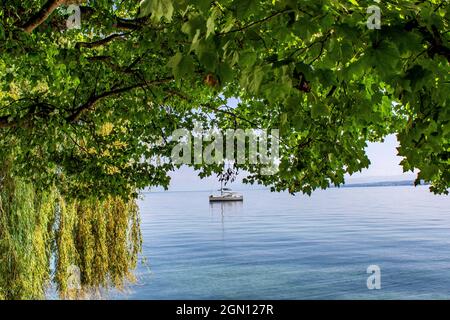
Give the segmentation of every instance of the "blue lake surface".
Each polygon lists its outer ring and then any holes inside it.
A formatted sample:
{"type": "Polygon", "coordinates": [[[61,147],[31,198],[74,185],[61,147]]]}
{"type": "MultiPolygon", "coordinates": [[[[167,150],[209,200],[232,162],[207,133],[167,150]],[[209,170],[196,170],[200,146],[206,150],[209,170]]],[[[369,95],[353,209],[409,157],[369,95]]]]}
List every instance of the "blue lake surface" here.
{"type": "Polygon", "coordinates": [[[311,197],[258,190],[244,191],[244,203],[209,204],[207,192],[182,192],[146,193],[140,203],[144,241],[142,255],[148,262],[136,269],[138,281],[116,297],[123,299],[415,299],[450,299],[450,197],[432,195],[426,187],[367,187],[335,189],[315,192],[311,197]],[[366,286],[368,265],[378,265],[381,270],[381,290],[369,290],[366,286]]]}

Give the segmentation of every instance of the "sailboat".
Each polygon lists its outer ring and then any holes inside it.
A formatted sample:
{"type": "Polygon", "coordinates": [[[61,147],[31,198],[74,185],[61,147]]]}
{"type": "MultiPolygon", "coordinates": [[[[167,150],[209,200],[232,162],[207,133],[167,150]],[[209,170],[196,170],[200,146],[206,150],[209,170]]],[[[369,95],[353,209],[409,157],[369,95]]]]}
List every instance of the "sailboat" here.
{"type": "Polygon", "coordinates": [[[225,188],[223,187],[223,183],[221,180],[221,188],[217,191],[220,191],[220,195],[210,195],[209,197],[209,201],[212,202],[235,201],[243,201],[243,195],[237,193],[232,191],[230,188],[225,188]]]}

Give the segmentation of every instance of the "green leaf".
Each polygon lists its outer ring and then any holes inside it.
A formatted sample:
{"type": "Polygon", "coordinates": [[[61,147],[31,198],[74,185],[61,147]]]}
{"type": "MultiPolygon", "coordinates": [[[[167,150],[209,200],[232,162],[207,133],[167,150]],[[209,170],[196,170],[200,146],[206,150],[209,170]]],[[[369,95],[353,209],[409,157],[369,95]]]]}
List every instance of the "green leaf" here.
{"type": "Polygon", "coordinates": [[[192,0],[188,2],[191,3],[194,5],[203,12],[207,12],[210,9],[212,0],[192,0]]]}
{"type": "Polygon", "coordinates": [[[221,84],[223,85],[233,80],[233,76],[234,76],[233,70],[229,64],[227,63],[221,63],[219,66],[218,70],[218,74],[220,79],[221,84]]]}
{"type": "Polygon", "coordinates": [[[198,45],[194,48],[200,62],[208,71],[210,71],[214,72],[217,66],[218,58],[217,50],[215,47],[213,42],[208,40],[203,39],[199,41],[198,40],[198,45]]]}
{"type": "Polygon", "coordinates": [[[258,66],[251,73],[249,79],[249,83],[248,87],[251,93],[252,92],[253,94],[257,94],[261,85],[264,75],[264,72],[262,67],[258,66]]]}
{"type": "Polygon", "coordinates": [[[245,52],[241,52],[239,56],[239,64],[241,67],[245,67],[245,68],[253,66],[255,64],[257,57],[256,53],[253,51],[243,51],[245,52]]]}
{"type": "Polygon", "coordinates": [[[153,0],[144,0],[142,1],[141,1],[139,10],[138,17],[144,17],[150,15],[152,12],[152,4],[153,0]]]}
{"type": "Polygon", "coordinates": [[[152,21],[158,22],[164,17],[169,23],[172,19],[174,9],[173,5],[172,0],[143,0],[140,6],[139,17],[143,17],[147,16],[151,14],[152,21]]]}
{"type": "Polygon", "coordinates": [[[193,74],[194,70],[194,63],[192,57],[189,55],[185,56],[181,53],[179,52],[171,58],[168,63],[168,65],[172,70],[173,76],[178,80],[184,77],[184,76],[193,74]]]}
{"type": "Polygon", "coordinates": [[[246,0],[244,1],[237,1],[236,10],[236,16],[240,19],[245,18],[256,10],[259,2],[255,0],[246,0]]]}
{"type": "Polygon", "coordinates": [[[194,38],[198,31],[202,32],[205,28],[205,21],[201,16],[197,14],[194,14],[189,17],[189,20],[184,23],[181,28],[181,31],[189,36],[191,39],[194,38]]]}
{"type": "Polygon", "coordinates": [[[216,25],[216,20],[220,13],[220,10],[217,8],[215,8],[210,15],[207,20],[206,25],[207,30],[206,31],[206,38],[207,38],[212,34],[214,34],[216,25]]]}
{"type": "Polygon", "coordinates": [[[311,110],[311,114],[312,118],[317,118],[319,117],[328,115],[330,110],[329,111],[329,107],[326,104],[322,103],[315,103],[314,105],[313,103],[311,110]]]}

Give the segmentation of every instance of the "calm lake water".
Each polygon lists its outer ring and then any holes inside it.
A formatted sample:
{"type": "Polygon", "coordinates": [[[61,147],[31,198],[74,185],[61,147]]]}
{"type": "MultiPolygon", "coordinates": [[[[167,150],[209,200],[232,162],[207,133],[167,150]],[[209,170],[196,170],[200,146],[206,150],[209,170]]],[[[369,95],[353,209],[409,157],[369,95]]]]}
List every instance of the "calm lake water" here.
{"type": "Polygon", "coordinates": [[[126,299],[411,299],[450,298],[450,197],[430,195],[427,187],[369,187],[357,188],[331,189],[314,193],[312,197],[275,193],[263,190],[244,191],[244,203],[208,204],[208,192],[182,192],[148,193],[140,203],[144,240],[143,255],[147,260],[147,266],[140,265],[137,271],[138,281],[117,298],[126,299]],[[367,290],[368,265],[378,265],[381,269],[381,290],[367,290]]]}

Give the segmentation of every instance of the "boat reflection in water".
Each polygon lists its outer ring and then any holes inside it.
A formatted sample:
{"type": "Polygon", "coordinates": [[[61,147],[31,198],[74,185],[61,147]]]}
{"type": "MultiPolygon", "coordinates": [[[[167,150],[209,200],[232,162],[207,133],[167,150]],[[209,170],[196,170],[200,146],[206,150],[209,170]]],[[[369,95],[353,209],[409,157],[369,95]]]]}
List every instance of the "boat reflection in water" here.
{"type": "Polygon", "coordinates": [[[226,223],[230,228],[230,221],[231,223],[231,228],[233,228],[234,222],[233,224],[234,217],[242,216],[244,212],[243,201],[210,201],[210,213],[212,217],[216,217],[220,219],[221,226],[222,232],[222,240],[225,240],[225,220],[230,220],[226,223]]]}
{"type": "Polygon", "coordinates": [[[210,210],[211,214],[215,214],[217,213],[222,215],[227,214],[233,215],[234,214],[241,214],[243,211],[243,201],[210,201],[210,210]]]}

